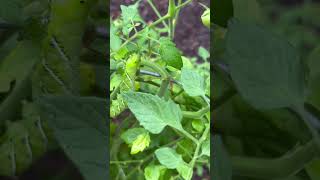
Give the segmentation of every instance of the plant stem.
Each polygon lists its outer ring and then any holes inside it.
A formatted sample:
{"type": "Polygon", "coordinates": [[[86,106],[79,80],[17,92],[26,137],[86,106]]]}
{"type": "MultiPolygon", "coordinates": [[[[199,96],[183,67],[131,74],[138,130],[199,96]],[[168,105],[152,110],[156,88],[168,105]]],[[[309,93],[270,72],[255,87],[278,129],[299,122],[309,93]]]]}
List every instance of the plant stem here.
{"type": "MultiPolygon", "coordinates": [[[[159,18],[161,18],[162,17],[160,13],[153,3],[152,0],[147,0],[147,1],[151,7],[158,17],[159,18]]],[[[162,23],[168,30],[168,26],[165,21],[162,21],[162,23]]]]}
{"type": "MultiPolygon", "coordinates": [[[[127,122],[128,124],[132,118],[133,118],[132,113],[128,118],[124,119],[117,128],[114,137],[115,137],[114,142],[116,143],[112,144],[112,147],[110,151],[110,157],[113,158],[114,161],[118,161],[117,152],[119,151],[117,151],[120,146],[122,142],[120,138],[120,134],[121,130],[127,126],[127,122]]],[[[117,175],[120,175],[120,179],[126,179],[126,177],[120,165],[118,164],[116,164],[118,169],[119,169],[119,174],[117,175]]]]}
{"type": "Polygon", "coordinates": [[[201,96],[206,103],[207,103],[208,107],[210,107],[210,100],[207,96],[203,95],[204,96],[201,96]]]}
{"type": "Polygon", "coordinates": [[[320,154],[320,137],[318,132],[313,126],[311,123],[313,121],[313,117],[306,111],[303,105],[295,107],[291,108],[296,111],[301,117],[311,133],[313,138],[315,142],[314,142],[317,147],[318,151],[318,154],[320,154]]]}
{"type": "Polygon", "coordinates": [[[137,78],[139,79],[136,79],[136,81],[144,83],[147,83],[154,86],[159,87],[161,86],[157,83],[152,81],[150,81],[141,79],[137,78]]]}
{"type": "MultiPolygon", "coordinates": [[[[176,24],[177,24],[180,12],[180,9],[177,9],[176,12],[173,25],[173,39],[175,35],[176,24]]],[[[178,0],[178,6],[181,5],[182,1],[183,0],[178,0]]]]}
{"type": "Polygon", "coordinates": [[[199,119],[206,113],[210,110],[210,107],[208,106],[204,108],[203,108],[198,111],[194,112],[190,111],[182,111],[183,117],[186,118],[195,119],[199,119]]]}
{"type": "Polygon", "coordinates": [[[181,131],[179,128],[179,132],[180,132],[195,143],[196,144],[198,145],[199,143],[199,141],[193,136],[188,132],[183,129],[181,131]]]}
{"type": "Polygon", "coordinates": [[[163,79],[159,90],[158,95],[159,97],[163,97],[165,94],[168,88],[170,81],[170,79],[168,78],[164,79],[163,79]]]}
{"type": "Polygon", "coordinates": [[[125,161],[110,161],[110,164],[126,164],[137,163],[141,163],[145,160],[127,160],[125,161]]]}
{"type": "Polygon", "coordinates": [[[174,35],[173,37],[174,31],[174,26],[173,22],[174,18],[173,17],[169,19],[169,28],[170,26],[169,31],[170,32],[169,35],[170,39],[173,40],[174,35]]]}
{"type": "MultiPolygon", "coordinates": [[[[195,165],[197,158],[199,158],[199,153],[203,142],[205,141],[210,130],[210,126],[208,125],[206,125],[206,128],[204,132],[199,140],[194,154],[192,159],[189,164],[190,164],[191,168],[193,169],[195,165]]],[[[193,177],[189,177],[191,178],[187,180],[189,180],[193,177]]]]}
{"type": "Polygon", "coordinates": [[[136,33],[125,41],[120,47],[119,49],[123,48],[125,46],[130,42],[136,38],[146,29],[149,28],[151,28],[156,25],[164,21],[170,17],[167,15],[165,15],[154,22],[150,24],[145,28],[136,33]]]}
{"type": "Polygon", "coordinates": [[[178,10],[190,3],[193,1],[191,0],[187,0],[187,1],[177,6],[176,5],[176,10],[178,10]]]}
{"type": "Polygon", "coordinates": [[[313,140],[308,143],[302,146],[298,147],[294,150],[278,158],[269,159],[261,158],[239,157],[235,156],[231,158],[233,173],[237,175],[248,177],[268,179],[283,178],[287,177],[296,173],[305,167],[305,165],[314,159],[316,150],[314,146],[314,142],[313,140]]]}

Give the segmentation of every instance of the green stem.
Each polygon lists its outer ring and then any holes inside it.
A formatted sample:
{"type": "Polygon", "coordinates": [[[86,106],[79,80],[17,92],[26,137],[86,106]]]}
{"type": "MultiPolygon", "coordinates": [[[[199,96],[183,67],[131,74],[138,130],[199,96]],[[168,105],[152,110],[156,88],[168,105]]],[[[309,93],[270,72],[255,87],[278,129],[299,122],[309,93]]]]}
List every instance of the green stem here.
{"type": "MultiPolygon", "coordinates": [[[[110,156],[113,160],[114,161],[118,161],[118,155],[117,157],[118,150],[120,146],[122,143],[120,136],[120,133],[122,129],[126,128],[133,118],[133,117],[131,114],[130,116],[122,121],[118,127],[117,126],[116,132],[114,136],[115,138],[113,142],[116,142],[110,147],[112,147],[110,151],[110,156]]],[[[121,166],[118,164],[116,164],[116,165],[119,170],[118,174],[120,177],[120,179],[126,179],[126,175],[125,175],[123,170],[121,166]]]]}
{"type": "Polygon", "coordinates": [[[187,1],[177,6],[176,5],[176,10],[178,10],[192,2],[192,0],[187,0],[187,1]]]}
{"type": "Polygon", "coordinates": [[[159,97],[163,97],[165,94],[168,88],[170,81],[170,79],[168,78],[164,79],[163,79],[159,90],[158,95],[159,97]]]}
{"type": "Polygon", "coordinates": [[[294,110],[300,115],[303,120],[305,124],[308,128],[311,133],[313,138],[315,142],[316,147],[317,145],[318,152],[320,155],[320,137],[318,132],[313,126],[311,123],[313,121],[313,117],[306,111],[303,105],[299,106],[298,106],[291,108],[294,110]]]}
{"type": "Polygon", "coordinates": [[[180,132],[185,136],[191,140],[196,144],[198,145],[199,143],[199,141],[193,136],[188,132],[183,129],[181,130],[179,129],[178,131],[180,132]]]}
{"type": "Polygon", "coordinates": [[[203,95],[204,96],[201,96],[206,103],[207,103],[208,107],[210,107],[210,100],[207,96],[203,95]]]}
{"type": "Polygon", "coordinates": [[[234,174],[247,177],[260,178],[267,179],[284,178],[293,175],[305,167],[305,165],[314,159],[316,154],[315,152],[316,150],[314,146],[314,142],[311,141],[303,146],[298,147],[294,150],[286,154],[281,157],[272,159],[257,158],[243,157],[231,157],[232,168],[234,174]]]}
{"type": "Polygon", "coordinates": [[[172,38],[172,33],[171,35],[172,31],[172,22],[171,17],[168,21],[169,23],[168,36],[168,38],[169,36],[171,40],[172,38]]]}
{"type": "MultiPolygon", "coordinates": [[[[195,165],[196,161],[199,157],[199,155],[202,144],[206,139],[210,130],[210,125],[206,125],[206,128],[204,132],[199,140],[194,154],[192,159],[189,164],[190,164],[191,168],[193,169],[195,165]]],[[[192,177],[191,177],[187,180],[191,180],[192,177]]]]}
{"type": "MultiPolygon", "coordinates": [[[[159,18],[161,18],[162,17],[160,13],[153,3],[152,0],[147,0],[147,1],[151,7],[158,17],[159,18]]],[[[162,23],[168,30],[168,26],[165,21],[162,21],[162,23]]]]}
{"type": "Polygon", "coordinates": [[[204,108],[203,108],[198,111],[194,112],[190,111],[182,111],[183,116],[184,118],[195,119],[199,119],[209,111],[210,111],[210,107],[208,106],[204,108]]]}
{"type": "Polygon", "coordinates": [[[169,18],[171,18],[167,15],[165,15],[154,22],[148,25],[147,27],[136,33],[128,39],[121,45],[119,49],[123,48],[125,46],[130,42],[136,38],[146,29],[151,28],[164,21],[169,18]]]}
{"type": "Polygon", "coordinates": [[[127,160],[125,161],[110,161],[110,164],[125,164],[123,165],[134,163],[141,163],[145,161],[143,160],[127,160]]]}
{"type": "MultiPolygon", "coordinates": [[[[173,35],[172,35],[174,39],[175,34],[176,24],[177,24],[180,12],[180,9],[177,9],[176,12],[173,24],[173,35]]],[[[180,6],[182,2],[182,0],[178,0],[178,6],[180,6]]]]}

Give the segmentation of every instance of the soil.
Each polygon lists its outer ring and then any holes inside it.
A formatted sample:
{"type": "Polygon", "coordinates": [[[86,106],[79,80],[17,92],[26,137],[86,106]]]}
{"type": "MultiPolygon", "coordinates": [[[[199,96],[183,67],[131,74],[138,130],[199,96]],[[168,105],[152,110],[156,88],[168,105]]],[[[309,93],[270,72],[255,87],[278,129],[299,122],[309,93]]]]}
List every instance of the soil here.
{"type": "MultiPolygon", "coordinates": [[[[210,30],[203,26],[200,18],[204,10],[204,8],[198,3],[200,2],[210,7],[210,0],[203,0],[201,1],[195,1],[191,3],[187,6],[181,10],[179,18],[177,23],[174,41],[179,49],[187,56],[196,56],[198,51],[198,47],[202,46],[208,50],[210,46],[210,30]]],[[[146,0],[142,0],[142,2],[140,5],[140,14],[146,22],[152,22],[158,18],[149,5],[146,0]]],[[[114,18],[120,16],[120,5],[128,5],[134,2],[131,0],[112,0],[110,4],[111,16],[114,18]]],[[[153,2],[163,16],[167,12],[167,0],[154,0],[153,2]]]]}

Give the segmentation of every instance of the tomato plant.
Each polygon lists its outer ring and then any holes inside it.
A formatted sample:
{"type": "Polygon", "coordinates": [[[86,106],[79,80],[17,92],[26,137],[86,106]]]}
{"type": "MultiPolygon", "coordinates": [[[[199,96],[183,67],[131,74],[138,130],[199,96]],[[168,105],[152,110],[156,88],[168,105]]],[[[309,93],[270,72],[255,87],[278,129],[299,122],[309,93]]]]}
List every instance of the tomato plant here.
{"type": "Polygon", "coordinates": [[[314,28],[320,26],[317,20],[319,11],[314,10],[319,8],[319,3],[313,2],[299,1],[289,2],[300,4],[296,7],[285,7],[279,1],[247,0],[241,1],[229,0],[213,2],[213,34],[214,38],[213,45],[213,71],[214,87],[213,116],[217,117],[214,122],[213,155],[213,179],[224,180],[242,180],[283,179],[316,180],[320,178],[319,173],[319,119],[319,76],[319,35],[314,28]],[[263,12],[270,12],[270,17],[263,12]],[[261,2],[264,6],[259,6],[261,2]]]}
{"type": "MultiPolygon", "coordinates": [[[[202,63],[197,63],[195,58],[185,57],[173,41],[176,25],[179,18],[180,10],[194,2],[192,0],[180,1],[169,0],[167,11],[163,16],[151,1],[147,1],[159,18],[151,23],[146,23],[139,13],[139,0],[128,6],[121,5],[121,16],[110,21],[110,92],[110,165],[111,179],[184,179],[189,180],[193,179],[195,169],[210,169],[210,77],[209,52],[203,48],[199,48],[199,54],[202,58],[202,63]]],[[[207,12],[204,16],[204,25],[208,26],[210,19],[207,12]]],[[[197,17],[201,23],[201,16],[197,17]]],[[[203,12],[207,10],[203,7],[203,12]]]]}

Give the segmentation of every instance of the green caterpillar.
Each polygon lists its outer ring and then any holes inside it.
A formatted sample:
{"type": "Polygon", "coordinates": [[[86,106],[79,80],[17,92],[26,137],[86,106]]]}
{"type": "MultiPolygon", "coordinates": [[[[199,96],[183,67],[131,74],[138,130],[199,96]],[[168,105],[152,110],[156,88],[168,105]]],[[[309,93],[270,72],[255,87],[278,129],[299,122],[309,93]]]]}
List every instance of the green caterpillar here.
{"type": "MultiPolygon", "coordinates": [[[[48,20],[47,30],[47,34],[42,43],[41,58],[40,63],[36,65],[35,70],[32,76],[32,95],[34,99],[42,95],[49,94],[54,94],[58,95],[65,94],[79,95],[80,87],[80,62],[79,57],[82,47],[82,38],[86,25],[90,9],[96,2],[96,0],[50,0],[50,16],[48,20]]],[[[43,155],[48,149],[53,142],[51,133],[45,121],[39,116],[38,107],[33,104],[24,105],[23,116],[22,120],[7,123],[6,129],[4,133],[0,138],[0,175],[9,176],[14,176],[19,174],[28,168],[34,160],[43,155]]]]}
{"type": "Polygon", "coordinates": [[[138,55],[136,54],[134,54],[130,56],[126,62],[125,67],[125,69],[122,76],[122,80],[120,84],[120,94],[117,95],[117,99],[113,100],[111,104],[110,111],[110,115],[112,118],[115,117],[121,113],[127,106],[122,97],[121,94],[131,90],[135,91],[137,83],[135,82],[136,76],[136,74],[139,68],[140,64],[140,59],[138,55]]]}
{"type": "Polygon", "coordinates": [[[35,97],[44,94],[68,94],[79,95],[80,83],[79,77],[80,73],[80,63],[79,56],[82,46],[82,38],[85,28],[90,8],[97,0],[51,0],[51,12],[48,27],[48,35],[43,42],[43,49],[41,62],[37,67],[35,75],[33,79],[34,80],[33,87],[33,93],[35,97]]]}
{"type": "Polygon", "coordinates": [[[35,105],[31,103],[25,102],[23,105],[23,119],[15,122],[8,121],[7,128],[4,134],[0,139],[0,160],[1,164],[0,169],[0,175],[7,176],[14,176],[22,172],[27,169],[32,162],[40,157],[51,147],[51,143],[53,143],[52,134],[45,121],[42,121],[35,105]]]}

